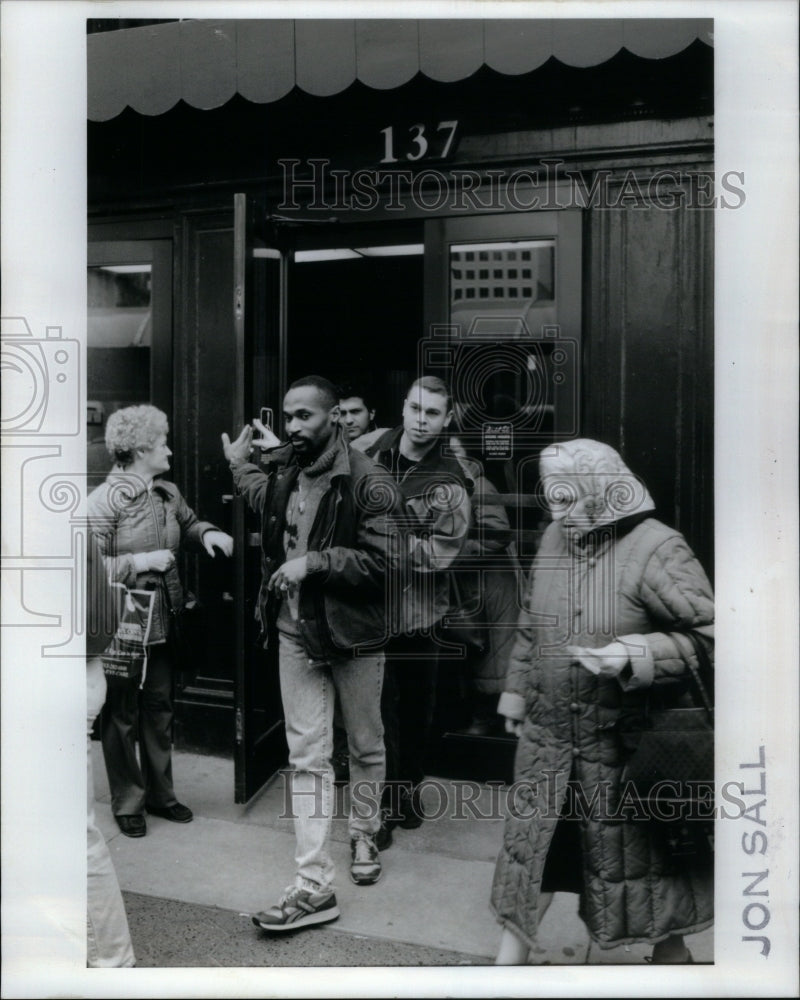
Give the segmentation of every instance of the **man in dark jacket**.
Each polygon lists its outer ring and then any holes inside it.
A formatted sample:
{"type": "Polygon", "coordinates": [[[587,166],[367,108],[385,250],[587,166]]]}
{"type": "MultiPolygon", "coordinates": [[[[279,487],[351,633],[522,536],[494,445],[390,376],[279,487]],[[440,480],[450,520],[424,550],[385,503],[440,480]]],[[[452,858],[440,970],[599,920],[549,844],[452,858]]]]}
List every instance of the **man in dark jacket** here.
{"type": "Polygon", "coordinates": [[[338,694],[348,735],[351,766],[351,878],[359,885],[370,885],[379,879],[382,868],[374,837],[380,825],[380,793],[386,770],[380,707],[384,660],[379,648],[386,632],[386,570],[393,539],[393,511],[397,503],[390,479],[367,456],[350,450],[339,430],[338,396],[332,383],[317,376],[308,376],[290,385],[283,404],[288,443],[266,451],[260,467],[248,462],[253,434],[247,426],[233,443],[223,434],[224,453],[232,468],[235,486],[262,520],[262,579],[258,609],[267,642],[277,629],[281,691],[292,775],[292,802],[297,843],[295,884],[288,888],[278,904],[254,916],[252,921],[267,931],[283,931],[336,919],[339,913],[333,888],[334,865],[328,848],[333,806],[332,739],[334,688],[338,694]]]}
{"type": "Polygon", "coordinates": [[[403,407],[403,424],[366,441],[366,436],[354,443],[391,473],[404,500],[407,518],[412,523],[406,530],[407,579],[400,579],[392,609],[392,638],[386,649],[386,674],[382,707],[387,751],[387,785],[383,801],[387,811],[380,841],[388,841],[388,832],[395,823],[406,828],[417,828],[425,818],[419,788],[425,776],[424,766],[435,701],[438,651],[443,637],[437,637],[436,627],[450,607],[450,582],[448,569],[464,547],[469,532],[471,479],[449,449],[447,430],[453,418],[449,387],[438,377],[425,376],[412,383],[403,407]]]}

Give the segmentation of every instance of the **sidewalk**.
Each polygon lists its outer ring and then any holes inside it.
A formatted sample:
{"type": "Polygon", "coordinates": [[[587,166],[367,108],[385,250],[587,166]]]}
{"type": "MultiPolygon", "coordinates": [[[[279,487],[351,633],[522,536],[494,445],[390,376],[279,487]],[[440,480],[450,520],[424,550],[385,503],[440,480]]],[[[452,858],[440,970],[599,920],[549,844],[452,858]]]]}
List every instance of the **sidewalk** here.
{"type": "MultiPolygon", "coordinates": [[[[98,824],[106,837],[129,910],[135,946],[148,965],[225,966],[262,965],[493,964],[501,932],[487,905],[503,824],[497,791],[483,785],[474,807],[483,818],[426,820],[418,830],[395,829],[393,844],[383,855],[384,873],[378,885],[358,888],[349,879],[349,841],[344,814],[333,820],[333,852],[337,870],[337,897],[341,914],[336,922],[275,941],[250,923],[248,915],[273,903],[293,877],[294,838],[291,818],[280,818],[285,811],[283,779],[279,774],[246,807],[233,803],[233,761],[175,751],[172,764],[179,798],[193,809],[196,819],[186,826],[147,816],[148,836],[136,840],[122,836],[112,816],[100,743],[92,743],[98,824]],[[215,947],[209,952],[201,942],[203,926],[211,931],[215,947]],[[240,928],[241,946],[234,945],[240,928]]],[[[651,950],[646,944],[604,951],[591,944],[577,913],[577,896],[558,893],[540,929],[539,963],[557,965],[642,963],[651,950]]],[[[713,962],[713,928],[687,939],[696,962],[713,962]]],[[[428,789],[427,810],[437,811],[435,789],[428,789]]],[[[454,802],[458,783],[442,781],[454,802]]]]}

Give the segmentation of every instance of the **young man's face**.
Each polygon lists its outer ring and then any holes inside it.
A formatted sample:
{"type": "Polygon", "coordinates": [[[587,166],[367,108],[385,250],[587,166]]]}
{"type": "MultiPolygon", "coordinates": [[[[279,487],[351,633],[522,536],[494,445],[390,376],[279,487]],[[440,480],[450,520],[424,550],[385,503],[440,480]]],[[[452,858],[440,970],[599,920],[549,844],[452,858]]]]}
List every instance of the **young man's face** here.
{"type": "Polygon", "coordinates": [[[330,441],[337,426],[339,413],[338,405],[329,407],[322,395],[314,386],[302,386],[289,390],[284,399],[283,411],[286,433],[290,442],[298,453],[316,455],[322,452],[330,441]]]}
{"type": "Polygon", "coordinates": [[[344,428],[347,439],[353,440],[365,434],[369,428],[370,423],[374,417],[375,410],[369,410],[361,397],[355,396],[341,399],[339,404],[340,416],[340,422],[344,428]]]}
{"type": "Polygon", "coordinates": [[[452,412],[448,407],[447,398],[442,394],[416,386],[410,390],[403,407],[403,423],[404,431],[409,440],[416,445],[423,447],[428,444],[432,444],[441,433],[451,422],[452,412]]]}

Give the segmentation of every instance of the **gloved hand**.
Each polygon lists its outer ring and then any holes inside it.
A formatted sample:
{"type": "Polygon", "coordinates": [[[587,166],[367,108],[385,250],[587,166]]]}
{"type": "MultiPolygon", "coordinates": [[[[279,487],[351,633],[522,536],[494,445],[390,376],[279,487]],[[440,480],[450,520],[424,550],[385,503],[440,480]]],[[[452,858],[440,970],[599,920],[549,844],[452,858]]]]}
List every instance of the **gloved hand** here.
{"type": "Polygon", "coordinates": [[[225,556],[229,557],[232,555],[234,543],[233,537],[224,532],[215,530],[209,530],[204,533],[202,540],[204,546],[209,555],[213,558],[215,557],[215,548],[218,548],[225,556]]]}
{"type": "Polygon", "coordinates": [[[175,560],[174,556],[171,550],[167,549],[160,549],[145,554],[147,565],[147,571],[165,572],[174,564],[175,560]]]}

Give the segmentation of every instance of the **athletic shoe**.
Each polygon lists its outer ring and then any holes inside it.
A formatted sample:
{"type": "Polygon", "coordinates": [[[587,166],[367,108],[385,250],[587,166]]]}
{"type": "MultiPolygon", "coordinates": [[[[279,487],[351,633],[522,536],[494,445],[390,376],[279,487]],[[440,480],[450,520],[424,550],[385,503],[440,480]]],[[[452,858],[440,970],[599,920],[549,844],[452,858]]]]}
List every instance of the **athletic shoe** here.
{"type": "Polygon", "coordinates": [[[266,931],[275,932],[289,931],[334,920],[340,916],[334,891],[315,892],[299,886],[290,886],[285,892],[277,904],[252,916],[252,923],[266,931]]]}
{"type": "Polygon", "coordinates": [[[359,885],[371,885],[378,881],[381,875],[382,871],[378,848],[374,837],[366,834],[361,834],[351,840],[351,867],[350,872],[353,882],[359,885]]]}

